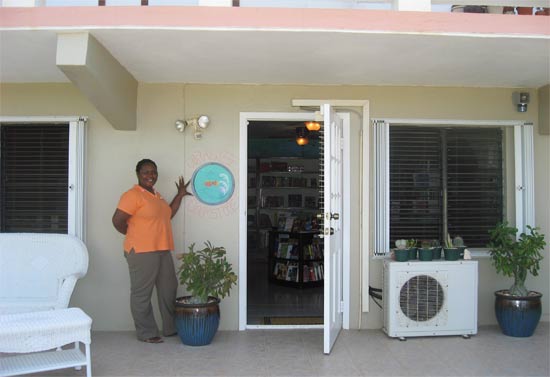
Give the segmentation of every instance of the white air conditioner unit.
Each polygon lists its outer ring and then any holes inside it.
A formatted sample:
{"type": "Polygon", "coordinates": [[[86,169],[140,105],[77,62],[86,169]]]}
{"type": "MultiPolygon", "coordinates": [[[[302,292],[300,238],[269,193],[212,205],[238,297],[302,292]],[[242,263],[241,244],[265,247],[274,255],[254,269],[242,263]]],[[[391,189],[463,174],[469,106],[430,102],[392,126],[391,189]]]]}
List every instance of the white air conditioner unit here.
{"type": "Polygon", "coordinates": [[[383,330],[391,337],[398,337],[403,340],[407,337],[422,336],[460,335],[466,337],[477,333],[478,269],[477,261],[468,260],[450,261],[439,261],[397,262],[385,259],[383,268],[384,278],[383,295],[384,317],[384,325],[383,330]]]}

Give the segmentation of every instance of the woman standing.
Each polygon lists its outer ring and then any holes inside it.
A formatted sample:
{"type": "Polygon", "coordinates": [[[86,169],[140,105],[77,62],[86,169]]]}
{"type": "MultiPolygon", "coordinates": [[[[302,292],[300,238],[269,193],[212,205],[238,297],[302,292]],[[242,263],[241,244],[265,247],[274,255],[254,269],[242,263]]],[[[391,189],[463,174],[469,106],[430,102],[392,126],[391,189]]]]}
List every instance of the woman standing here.
{"type": "Polygon", "coordinates": [[[121,197],[112,219],[113,224],[117,231],[125,235],[124,246],[124,253],[129,268],[131,289],[130,304],[138,339],[148,343],[162,343],[158,328],[154,318],[151,302],[153,288],[156,286],[160,313],[162,318],[162,335],[167,336],[176,335],[174,319],[175,301],[178,285],[171,252],[174,248],[171,219],[177,212],[184,196],[191,195],[187,190],[188,183],[184,184],[184,179],[180,176],[176,185],[178,192],[169,205],[154,188],[158,178],[157,166],[151,159],[144,159],[138,162],[136,169],[138,184],[124,193],[121,197]]]}

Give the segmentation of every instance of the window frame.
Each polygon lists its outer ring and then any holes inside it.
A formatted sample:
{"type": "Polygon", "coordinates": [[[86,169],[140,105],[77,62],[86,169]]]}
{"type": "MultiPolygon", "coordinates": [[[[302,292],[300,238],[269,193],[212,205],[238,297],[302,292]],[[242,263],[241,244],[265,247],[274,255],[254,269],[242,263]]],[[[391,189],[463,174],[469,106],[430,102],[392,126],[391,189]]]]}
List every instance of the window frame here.
{"type": "Polygon", "coordinates": [[[85,190],[85,142],[87,117],[79,116],[66,116],[61,117],[55,116],[0,116],[0,127],[4,124],[25,126],[26,125],[46,124],[69,125],[69,152],[68,177],[68,233],[77,237],[85,242],[85,228],[84,224],[85,204],[84,198],[85,190]]]}
{"type": "MultiPolygon", "coordinates": [[[[458,120],[373,118],[371,123],[373,138],[373,154],[374,158],[373,169],[374,188],[373,193],[374,211],[374,238],[372,252],[373,258],[388,258],[391,247],[389,243],[390,228],[389,155],[389,128],[392,124],[410,126],[442,126],[465,127],[503,127],[507,137],[507,129],[513,130],[513,184],[505,185],[510,193],[514,190],[514,203],[510,204],[513,208],[505,208],[505,217],[510,221],[515,218],[515,226],[522,232],[526,231],[526,225],[534,225],[534,161],[533,124],[521,121],[458,120]]],[[[471,248],[472,256],[477,257],[489,257],[488,248],[471,248]]],[[[505,180],[508,181],[512,167],[506,165],[505,160],[505,180]]],[[[509,142],[505,140],[504,152],[507,160],[509,149],[509,142]]]]}

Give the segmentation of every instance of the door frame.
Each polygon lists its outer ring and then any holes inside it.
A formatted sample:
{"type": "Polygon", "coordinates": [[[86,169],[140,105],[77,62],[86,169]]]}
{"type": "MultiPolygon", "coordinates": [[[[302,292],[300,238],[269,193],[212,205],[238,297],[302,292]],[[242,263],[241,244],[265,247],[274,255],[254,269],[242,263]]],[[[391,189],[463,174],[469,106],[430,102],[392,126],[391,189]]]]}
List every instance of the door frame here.
{"type": "MultiPolygon", "coordinates": [[[[248,165],[248,121],[307,121],[316,119],[316,112],[241,112],[239,126],[239,183],[238,187],[239,199],[239,266],[238,270],[239,276],[239,332],[248,329],[259,329],[274,328],[278,329],[301,328],[323,328],[323,325],[294,325],[282,326],[260,325],[247,325],[247,290],[248,286],[247,271],[247,200],[248,192],[247,187],[248,165]]],[[[349,159],[351,155],[349,138],[350,132],[350,116],[348,112],[336,112],[343,118],[344,136],[344,149],[343,154],[346,160],[343,169],[344,185],[343,189],[344,203],[343,207],[346,211],[343,217],[343,239],[344,243],[343,264],[343,274],[344,278],[343,287],[343,329],[349,329],[350,315],[349,311],[350,305],[350,224],[351,219],[349,214],[350,206],[350,163],[349,159]]]]}

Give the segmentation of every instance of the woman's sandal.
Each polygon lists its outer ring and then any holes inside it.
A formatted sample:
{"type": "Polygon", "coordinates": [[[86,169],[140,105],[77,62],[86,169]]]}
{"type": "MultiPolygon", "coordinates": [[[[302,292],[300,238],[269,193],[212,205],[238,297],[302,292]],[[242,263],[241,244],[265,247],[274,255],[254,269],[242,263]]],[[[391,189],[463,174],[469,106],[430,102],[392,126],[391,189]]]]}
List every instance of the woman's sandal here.
{"type": "Polygon", "coordinates": [[[158,337],[154,337],[142,340],[142,341],[146,343],[150,343],[157,344],[162,343],[164,342],[162,338],[157,336],[158,337]]]}

